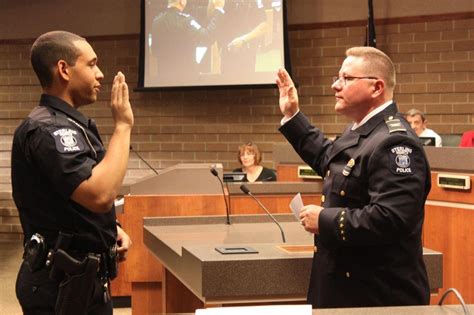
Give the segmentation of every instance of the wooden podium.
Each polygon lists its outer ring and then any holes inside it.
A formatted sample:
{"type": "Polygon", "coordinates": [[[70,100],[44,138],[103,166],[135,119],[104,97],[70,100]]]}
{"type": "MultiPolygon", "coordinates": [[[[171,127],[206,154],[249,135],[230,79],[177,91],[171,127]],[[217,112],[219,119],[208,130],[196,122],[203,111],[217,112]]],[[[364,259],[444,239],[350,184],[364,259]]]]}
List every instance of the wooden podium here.
{"type": "Polygon", "coordinates": [[[127,260],[119,265],[119,276],[112,283],[112,297],[131,296],[133,314],[161,313],[161,281],[163,273],[161,265],[150,255],[148,250],[144,247],[142,239],[143,216],[177,216],[215,214],[225,214],[225,207],[220,184],[216,178],[210,173],[210,168],[214,167],[222,177],[222,164],[192,164],[182,163],[160,171],[157,175],[151,175],[123,188],[124,204],[122,208],[117,208],[117,217],[122,224],[123,229],[128,233],[132,241],[132,245],[129,251],[127,260]]]}
{"type": "MultiPolygon", "coordinates": [[[[286,234],[286,242],[283,243],[280,231],[267,215],[241,215],[232,217],[232,224],[226,225],[225,216],[213,216],[158,218],[146,218],[144,224],[144,243],[163,264],[165,269],[164,311],[171,313],[195,312],[196,308],[223,306],[257,304],[305,303],[306,299],[315,248],[312,234],[306,232],[292,214],[274,214],[286,234]]],[[[442,286],[442,254],[428,249],[423,249],[423,257],[427,268],[430,287],[434,292],[442,286]]]]}
{"type": "MultiPolygon", "coordinates": [[[[474,238],[472,230],[474,223],[474,195],[472,185],[474,185],[474,148],[437,147],[425,147],[432,171],[432,187],[425,208],[425,219],[423,235],[424,245],[443,253],[443,287],[440,291],[438,296],[432,296],[430,304],[437,304],[442,294],[449,288],[455,287],[461,294],[467,304],[474,304],[474,238]],[[467,178],[471,185],[471,189],[447,188],[437,183],[440,175],[444,177],[463,176],[467,178]]],[[[443,304],[459,304],[458,300],[450,295],[443,304]]]]}
{"type": "MultiPolygon", "coordinates": [[[[139,314],[162,313],[164,307],[162,297],[163,290],[162,283],[166,275],[161,265],[150,253],[143,243],[143,217],[195,216],[226,215],[226,208],[219,180],[209,172],[211,166],[216,168],[220,176],[222,176],[222,166],[207,164],[179,164],[156,175],[150,176],[124,189],[125,200],[122,213],[118,217],[124,229],[129,235],[133,242],[126,261],[119,266],[119,276],[112,284],[112,296],[131,296],[132,304],[132,314],[139,314]]],[[[274,182],[248,184],[249,188],[272,213],[289,213],[289,202],[296,193],[301,192],[305,203],[320,203],[319,186],[312,183],[289,183],[274,182]]],[[[239,189],[240,183],[229,183],[226,187],[226,198],[230,198],[230,214],[260,214],[263,210],[249,197],[243,194],[239,189]]]]}

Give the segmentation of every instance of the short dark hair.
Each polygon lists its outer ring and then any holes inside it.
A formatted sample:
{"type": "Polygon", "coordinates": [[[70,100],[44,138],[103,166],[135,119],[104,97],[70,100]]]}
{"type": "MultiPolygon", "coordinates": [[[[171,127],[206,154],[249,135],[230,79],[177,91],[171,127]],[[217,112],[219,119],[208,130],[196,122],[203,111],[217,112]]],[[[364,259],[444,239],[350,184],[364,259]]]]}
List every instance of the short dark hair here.
{"type": "Polygon", "coordinates": [[[65,31],[53,31],[44,34],[38,37],[33,44],[31,48],[31,64],[39,80],[42,87],[50,87],[53,81],[53,69],[59,60],[65,60],[69,65],[74,66],[80,53],[78,49],[73,43],[77,41],[86,41],[84,37],[65,31]]]}

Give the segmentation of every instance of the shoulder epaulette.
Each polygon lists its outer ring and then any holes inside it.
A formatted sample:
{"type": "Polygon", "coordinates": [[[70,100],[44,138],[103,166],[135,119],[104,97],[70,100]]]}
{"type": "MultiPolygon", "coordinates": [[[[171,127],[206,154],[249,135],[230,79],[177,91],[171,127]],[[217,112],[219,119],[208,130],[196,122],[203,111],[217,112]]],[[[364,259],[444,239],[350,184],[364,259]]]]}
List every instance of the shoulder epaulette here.
{"type": "Polygon", "coordinates": [[[398,132],[406,132],[407,130],[403,125],[400,120],[400,119],[393,116],[388,116],[384,118],[385,120],[385,122],[389,130],[389,133],[398,132]]]}

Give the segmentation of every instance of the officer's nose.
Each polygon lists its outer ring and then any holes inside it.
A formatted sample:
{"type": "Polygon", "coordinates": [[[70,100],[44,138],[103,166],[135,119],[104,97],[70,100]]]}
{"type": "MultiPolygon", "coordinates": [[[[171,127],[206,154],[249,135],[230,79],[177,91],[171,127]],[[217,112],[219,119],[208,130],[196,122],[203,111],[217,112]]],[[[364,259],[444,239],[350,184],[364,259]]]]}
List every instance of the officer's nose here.
{"type": "Polygon", "coordinates": [[[332,90],[336,91],[340,91],[342,88],[341,83],[340,85],[339,80],[335,81],[331,86],[332,90]]]}
{"type": "Polygon", "coordinates": [[[96,79],[98,80],[102,80],[104,77],[104,75],[98,66],[97,68],[96,79]]]}

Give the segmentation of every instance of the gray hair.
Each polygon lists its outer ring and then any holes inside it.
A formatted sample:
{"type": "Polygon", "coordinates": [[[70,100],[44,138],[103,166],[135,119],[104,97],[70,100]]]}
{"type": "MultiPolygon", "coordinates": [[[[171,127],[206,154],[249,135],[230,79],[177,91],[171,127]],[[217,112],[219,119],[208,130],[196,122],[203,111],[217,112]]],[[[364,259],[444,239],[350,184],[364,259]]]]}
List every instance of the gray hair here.
{"type": "Polygon", "coordinates": [[[418,115],[421,117],[423,123],[426,119],[425,114],[421,111],[417,109],[413,108],[409,110],[408,110],[405,115],[407,117],[412,117],[418,115]]]}

